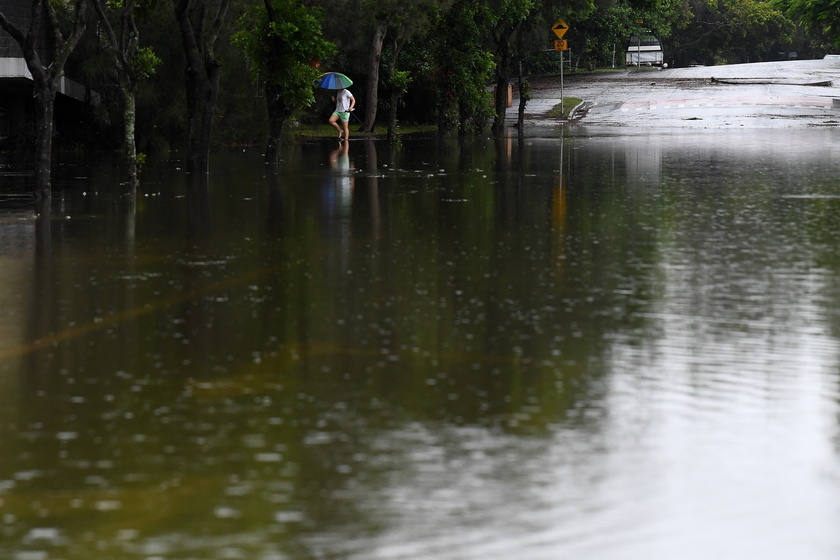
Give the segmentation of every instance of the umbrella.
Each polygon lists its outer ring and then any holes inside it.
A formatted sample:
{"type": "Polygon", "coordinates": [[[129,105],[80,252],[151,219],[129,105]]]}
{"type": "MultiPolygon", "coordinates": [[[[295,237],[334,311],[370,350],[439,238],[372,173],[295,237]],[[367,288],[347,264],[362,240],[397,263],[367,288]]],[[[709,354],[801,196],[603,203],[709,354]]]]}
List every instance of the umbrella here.
{"type": "Polygon", "coordinates": [[[325,89],[332,89],[337,90],[347,88],[353,84],[352,80],[345,75],[337,72],[330,72],[323,74],[316,80],[315,85],[325,89]]]}

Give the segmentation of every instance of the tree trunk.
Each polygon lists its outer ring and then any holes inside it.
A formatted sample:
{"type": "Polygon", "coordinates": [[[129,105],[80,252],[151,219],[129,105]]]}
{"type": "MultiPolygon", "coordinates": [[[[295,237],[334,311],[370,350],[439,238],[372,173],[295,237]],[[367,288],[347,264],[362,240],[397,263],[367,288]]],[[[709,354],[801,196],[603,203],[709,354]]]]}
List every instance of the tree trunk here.
{"type": "Polygon", "coordinates": [[[393,82],[396,69],[396,62],[405,40],[404,38],[399,38],[395,41],[392,55],[388,65],[388,73],[387,77],[390,94],[389,105],[389,110],[387,126],[387,138],[390,143],[396,138],[397,113],[399,101],[404,92],[401,88],[402,86],[398,87],[393,82]]]}
{"type": "Polygon", "coordinates": [[[503,30],[500,34],[497,42],[496,59],[497,57],[496,72],[497,82],[496,86],[495,105],[496,114],[492,128],[494,134],[499,135],[503,133],[507,107],[507,92],[510,81],[510,69],[514,50],[511,44],[511,40],[520,32],[522,25],[522,21],[518,21],[510,27],[503,30]]]}
{"type": "MultiPolygon", "coordinates": [[[[286,107],[286,98],[281,88],[267,80],[264,87],[268,120],[268,137],[264,157],[267,164],[274,165],[280,163],[282,139],[287,120],[293,112],[292,108],[286,107]]],[[[268,75],[276,75],[285,73],[285,69],[280,66],[279,62],[285,48],[284,38],[273,36],[267,40],[268,56],[267,64],[268,70],[268,75]]],[[[270,27],[278,23],[278,15],[270,0],[264,0],[270,27]]]]}
{"type": "Polygon", "coordinates": [[[128,184],[132,192],[136,190],[138,185],[138,167],[135,135],[136,121],[136,93],[134,87],[129,86],[123,88],[124,110],[124,155],[128,173],[128,184]]]}
{"type": "Polygon", "coordinates": [[[390,142],[394,140],[396,136],[397,116],[397,108],[400,97],[400,93],[396,88],[392,88],[389,103],[389,110],[387,128],[387,140],[390,142]]]}
{"type": "Polygon", "coordinates": [[[138,52],[139,34],[134,17],[134,0],[126,0],[122,6],[122,12],[119,19],[121,31],[119,38],[115,33],[110,20],[103,6],[102,0],[93,0],[93,5],[105,34],[110,44],[120,86],[120,91],[123,102],[123,117],[124,121],[123,140],[123,155],[127,171],[128,185],[132,192],[136,192],[139,183],[137,154],[135,133],[136,129],[136,94],[138,82],[140,78],[138,72],[133,68],[132,61],[138,52]]]}
{"type": "Polygon", "coordinates": [[[280,164],[281,146],[283,133],[287,122],[291,115],[291,111],[283,103],[281,94],[276,88],[266,85],[265,90],[268,118],[268,140],[265,153],[265,161],[269,164],[280,164]]]}
{"type": "Polygon", "coordinates": [[[518,64],[518,87],[519,95],[518,118],[517,122],[519,136],[524,135],[524,116],[527,102],[530,96],[529,89],[529,85],[524,82],[522,67],[522,61],[520,60],[518,64]]]}
{"type": "Polygon", "coordinates": [[[507,99],[509,80],[508,75],[497,78],[494,103],[495,113],[494,122],[492,128],[493,133],[497,135],[501,134],[504,129],[504,123],[506,118],[507,104],[507,99]]]}
{"type": "Polygon", "coordinates": [[[219,93],[220,63],[214,58],[213,47],[225,17],[230,0],[219,0],[217,12],[209,25],[204,19],[208,13],[208,3],[201,6],[201,19],[196,32],[189,14],[190,0],[173,0],[174,11],[180,30],[181,38],[186,60],[185,81],[189,123],[187,165],[188,173],[207,173],[209,169],[210,136],[212,128],[212,119],[219,93]]]}
{"type": "Polygon", "coordinates": [[[188,138],[187,170],[191,173],[207,173],[209,169],[210,136],[212,128],[212,118],[218,96],[219,76],[219,65],[213,61],[206,63],[200,60],[195,60],[188,64],[186,71],[186,81],[188,116],[189,121],[188,138]]]}
{"type": "Polygon", "coordinates": [[[56,86],[49,83],[40,83],[36,87],[35,103],[37,128],[36,135],[36,160],[34,193],[37,199],[51,197],[51,178],[52,144],[54,128],[54,111],[56,92],[56,86]]]}
{"type": "Polygon", "coordinates": [[[377,22],[376,28],[373,39],[369,67],[368,89],[365,110],[365,120],[362,128],[362,132],[373,132],[375,125],[378,101],[378,89],[380,61],[386,32],[387,30],[387,24],[383,22],[377,22]]]}
{"type": "Polygon", "coordinates": [[[503,132],[506,115],[507,105],[507,93],[509,82],[509,67],[511,56],[511,49],[508,39],[503,39],[500,45],[497,59],[496,72],[497,79],[494,103],[495,111],[495,116],[492,130],[495,135],[499,135],[503,132]]]}
{"type": "Polygon", "coordinates": [[[212,60],[206,63],[206,67],[201,81],[195,86],[199,94],[191,119],[193,123],[190,128],[190,140],[189,171],[196,173],[209,173],[209,157],[213,115],[218,97],[219,91],[220,65],[212,60]]]}

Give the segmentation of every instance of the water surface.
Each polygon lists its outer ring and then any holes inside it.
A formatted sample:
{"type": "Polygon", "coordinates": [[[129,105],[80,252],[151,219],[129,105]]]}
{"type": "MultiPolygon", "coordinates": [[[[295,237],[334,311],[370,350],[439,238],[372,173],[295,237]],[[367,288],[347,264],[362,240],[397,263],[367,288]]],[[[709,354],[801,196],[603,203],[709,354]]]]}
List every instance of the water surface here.
{"type": "Polygon", "coordinates": [[[624,133],[586,128],[522,139],[466,141],[407,137],[400,148],[354,138],[345,152],[332,141],[303,141],[288,152],[279,168],[265,167],[258,152],[219,154],[207,181],[188,177],[177,158],[149,165],[139,194],[130,196],[109,166],[64,165],[51,212],[40,216],[6,196],[0,225],[0,556],[18,560],[413,559],[832,559],[840,556],[840,458],[838,454],[840,315],[840,188],[838,132],[830,130],[791,131],[784,140],[764,131],[624,133]]]}

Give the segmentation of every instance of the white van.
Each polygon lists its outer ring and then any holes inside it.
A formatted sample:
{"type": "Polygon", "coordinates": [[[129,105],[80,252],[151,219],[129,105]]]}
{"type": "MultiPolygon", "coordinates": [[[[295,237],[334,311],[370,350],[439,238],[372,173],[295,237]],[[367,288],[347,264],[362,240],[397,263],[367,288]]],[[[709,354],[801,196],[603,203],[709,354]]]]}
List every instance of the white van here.
{"type": "Polygon", "coordinates": [[[637,36],[631,36],[626,55],[626,66],[660,66],[664,67],[664,57],[660,42],[655,36],[637,36]]]}

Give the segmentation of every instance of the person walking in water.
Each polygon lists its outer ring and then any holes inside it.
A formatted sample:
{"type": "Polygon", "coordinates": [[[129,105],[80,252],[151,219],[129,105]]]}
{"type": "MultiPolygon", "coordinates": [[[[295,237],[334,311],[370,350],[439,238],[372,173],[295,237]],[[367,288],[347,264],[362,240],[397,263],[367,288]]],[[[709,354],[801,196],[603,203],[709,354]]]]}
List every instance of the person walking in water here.
{"type": "Polygon", "coordinates": [[[349,124],[350,112],[354,110],[355,104],[355,99],[348,89],[340,89],[335,96],[336,107],[329,119],[329,123],[338,131],[340,141],[349,139],[349,124]]]}

